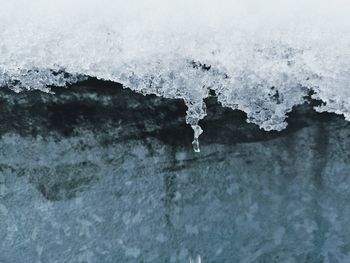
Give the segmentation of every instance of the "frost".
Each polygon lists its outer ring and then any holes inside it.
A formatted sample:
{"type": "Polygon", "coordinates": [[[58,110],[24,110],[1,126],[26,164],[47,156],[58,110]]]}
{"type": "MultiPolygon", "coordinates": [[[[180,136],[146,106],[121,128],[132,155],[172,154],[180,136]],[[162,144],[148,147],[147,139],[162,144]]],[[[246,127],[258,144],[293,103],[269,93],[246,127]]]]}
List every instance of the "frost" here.
{"type": "Polygon", "coordinates": [[[18,0],[8,1],[0,0],[0,86],[6,86],[17,92],[24,90],[36,90],[49,91],[49,86],[62,86],[82,80],[87,76],[119,82],[137,92],[184,100],[188,108],[186,121],[194,130],[194,150],[199,151],[198,137],[202,132],[198,122],[206,116],[204,99],[209,96],[209,90],[214,91],[223,106],[247,112],[248,120],[266,130],[283,130],[286,126],[286,115],[296,105],[303,103],[306,95],[313,91],[313,97],[324,102],[323,106],[316,108],[317,111],[328,111],[342,114],[350,121],[350,21],[348,17],[350,6],[346,0],[323,1],[309,0],[304,1],[250,0],[189,1],[151,0],[114,1],[110,0],[70,1],[18,0]]]}

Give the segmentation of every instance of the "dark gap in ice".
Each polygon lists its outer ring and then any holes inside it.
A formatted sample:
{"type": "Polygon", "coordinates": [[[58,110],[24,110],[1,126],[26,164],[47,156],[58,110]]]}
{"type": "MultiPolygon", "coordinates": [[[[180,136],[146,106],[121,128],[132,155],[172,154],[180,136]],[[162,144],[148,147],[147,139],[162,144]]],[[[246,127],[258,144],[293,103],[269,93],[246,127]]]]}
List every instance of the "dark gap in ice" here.
{"type": "MultiPolygon", "coordinates": [[[[52,88],[54,95],[37,91],[22,92],[18,94],[6,89],[0,89],[0,108],[2,113],[0,117],[0,134],[12,132],[25,136],[45,136],[49,133],[56,133],[60,136],[68,137],[73,135],[77,129],[84,128],[95,132],[100,131],[118,129],[118,136],[113,139],[119,141],[125,140],[146,139],[150,137],[155,138],[168,145],[174,145],[184,147],[191,147],[193,133],[189,125],[185,124],[185,117],[186,107],[182,100],[161,98],[154,95],[145,96],[123,88],[121,84],[89,78],[88,80],[70,86],[66,88],[52,88]]],[[[268,132],[261,130],[257,125],[246,123],[247,116],[244,112],[223,107],[218,104],[215,95],[204,100],[207,106],[207,116],[199,122],[204,131],[200,139],[203,145],[212,143],[225,144],[245,143],[268,140],[287,135],[313,123],[333,120],[343,120],[341,116],[328,113],[316,113],[312,107],[321,103],[311,99],[311,92],[308,97],[309,102],[303,105],[295,106],[292,112],[288,114],[288,128],[280,132],[272,131],[268,132]]]]}

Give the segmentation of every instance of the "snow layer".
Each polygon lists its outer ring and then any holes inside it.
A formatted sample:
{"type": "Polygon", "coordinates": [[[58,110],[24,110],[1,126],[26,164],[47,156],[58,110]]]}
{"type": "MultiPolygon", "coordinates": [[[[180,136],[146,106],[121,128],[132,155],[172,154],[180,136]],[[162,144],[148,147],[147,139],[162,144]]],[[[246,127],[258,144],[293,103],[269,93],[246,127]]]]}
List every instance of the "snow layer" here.
{"type": "Polygon", "coordinates": [[[74,83],[88,76],[119,82],[137,92],[184,100],[188,107],[187,122],[195,131],[194,147],[198,150],[198,137],[202,131],[197,122],[206,116],[204,100],[212,89],[223,106],[246,111],[249,122],[255,123],[265,130],[281,130],[286,127],[285,116],[295,105],[303,103],[306,95],[313,91],[313,97],[325,103],[316,110],[342,114],[350,121],[350,18],[350,3],[346,0],[265,1],[251,0],[220,0],[216,1],[202,0],[131,0],[127,1],[97,0],[82,1],[54,0],[0,0],[0,86],[6,86],[16,91],[37,89],[49,92],[48,86],[64,86],[68,83],[74,83]]]}

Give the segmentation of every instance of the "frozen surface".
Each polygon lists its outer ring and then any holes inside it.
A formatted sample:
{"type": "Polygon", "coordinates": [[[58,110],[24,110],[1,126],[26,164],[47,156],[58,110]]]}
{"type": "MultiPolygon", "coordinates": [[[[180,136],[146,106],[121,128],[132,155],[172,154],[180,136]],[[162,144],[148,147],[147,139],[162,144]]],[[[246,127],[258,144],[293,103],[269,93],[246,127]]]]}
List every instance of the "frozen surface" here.
{"type": "Polygon", "coordinates": [[[66,263],[165,262],[186,263],[200,255],[203,263],[220,262],[266,263],[348,263],[350,256],[350,199],[349,155],[350,141],[350,123],[335,115],[314,113],[310,108],[297,114],[294,109],[287,129],[280,133],[260,131],[255,125],[245,123],[244,118],[230,115],[234,112],[208,102],[208,115],[203,122],[206,132],[202,136],[202,152],[195,155],[188,143],[192,136],[191,130],[184,122],[184,106],[182,102],[153,96],[144,96],[116,87],[107,88],[102,84],[95,89],[73,88],[50,94],[35,92],[16,94],[0,91],[0,230],[0,263],[24,262],[66,263]]]}
{"type": "Polygon", "coordinates": [[[78,1],[14,0],[10,1],[0,0],[0,85],[19,91],[25,89],[38,89],[47,91],[47,85],[61,86],[78,81],[85,75],[118,82],[138,92],[166,97],[183,99],[188,107],[187,121],[199,135],[201,130],[197,122],[206,115],[203,99],[208,96],[209,89],[214,90],[222,105],[247,112],[249,122],[255,123],[265,130],[280,130],[286,128],[285,115],[296,105],[302,103],[306,95],[312,90],[315,98],[322,100],[324,104],[318,111],[336,112],[350,119],[349,91],[350,71],[350,6],[348,0],[300,1],[289,0],[279,1],[236,0],[202,1],[196,0],[164,1],[156,0],[140,1],[100,0],[78,1]]]}

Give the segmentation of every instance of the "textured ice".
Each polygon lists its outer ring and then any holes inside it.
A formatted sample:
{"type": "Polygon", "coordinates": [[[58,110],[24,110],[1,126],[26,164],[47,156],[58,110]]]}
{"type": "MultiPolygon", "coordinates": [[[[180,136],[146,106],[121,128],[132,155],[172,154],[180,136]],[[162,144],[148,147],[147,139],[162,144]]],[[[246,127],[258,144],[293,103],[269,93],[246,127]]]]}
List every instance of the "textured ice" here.
{"type": "Polygon", "coordinates": [[[64,86],[78,81],[86,76],[119,82],[137,92],[184,100],[188,108],[186,121],[195,131],[194,147],[198,150],[198,137],[202,131],[197,122],[206,116],[204,100],[213,90],[223,106],[246,111],[249,122],[255,123],[265,130],[283,130],[286,126],[286,114],[296,105],[303,103],[306,95],[312,91],[313,97],[325,103],[316,110],[342,114],[350,121],[350,18],[350,6],[347,0],[266,1],[250,0],[213,1],[185,0],[170,1],[150,0],[114,1],[110,0],[70,1],[18,0],[8,1],[0,0],[0,86],[6,86],[16,91],[37,89],[47,91],[49,86],[64,86]]]}

